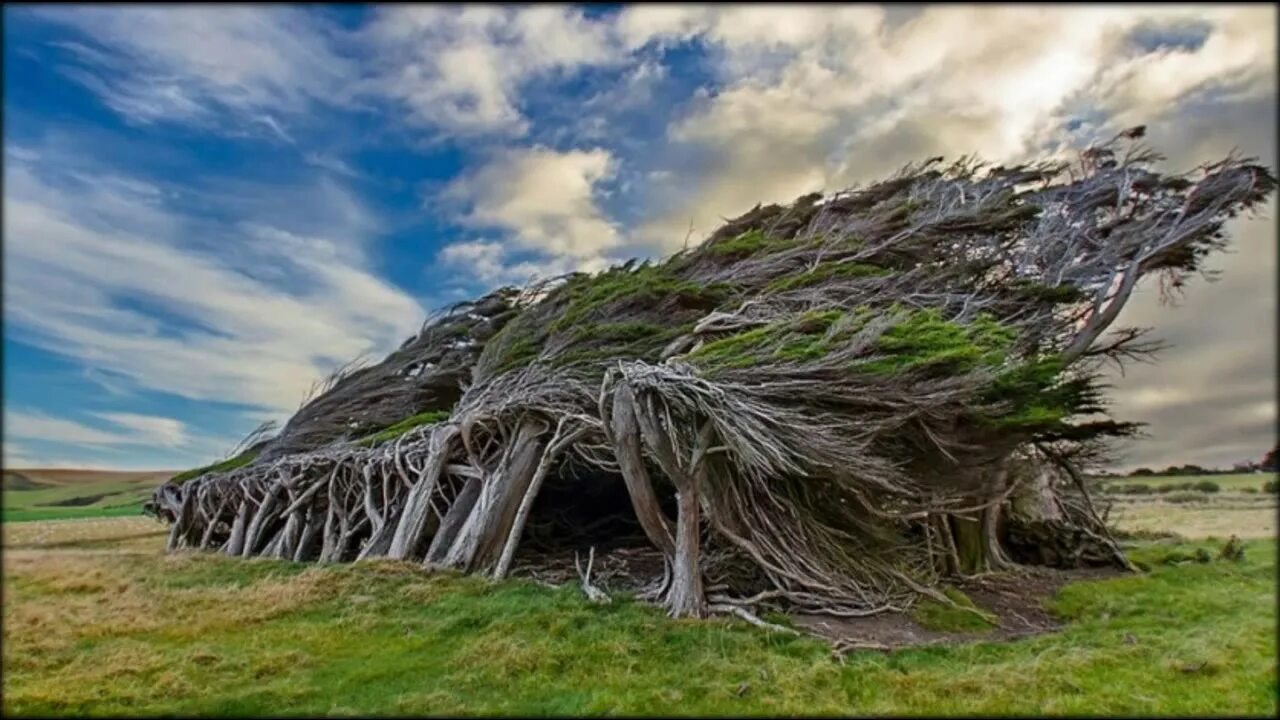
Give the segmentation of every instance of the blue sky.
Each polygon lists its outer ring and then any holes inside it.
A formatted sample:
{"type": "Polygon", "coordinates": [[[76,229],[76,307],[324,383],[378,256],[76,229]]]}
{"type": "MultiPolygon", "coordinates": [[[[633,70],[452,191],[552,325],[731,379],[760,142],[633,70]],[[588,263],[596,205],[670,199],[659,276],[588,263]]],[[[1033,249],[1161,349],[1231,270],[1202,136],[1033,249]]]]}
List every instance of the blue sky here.
{"type": "MultiPolygon", "coordinates": [[[[218,457],[263,419],[285,420],[316,379],[357,354],[379,359],[417,329],[427,312],[498,285],[675,250],[752,205],[869,181],[924,156],[977,153],[996,163],[1067,150],[1140,121],[1173,164],[1188,167],[1236,148],[1275,163],[1274,8],[841,7],[555,6],[123,6],[5,6],[4,370],[6,464],[180,469],[218,457]]],[[[1161,307],[1148,292],[1127,312],[1136,324],[1155,324],[1176,342],[1162,364],[1115,380],[1119,414],[1152,423],[1150,439],[1128,451],[1126,462],[1226,463],[1259,455],[1274,439],[1274,343],[1257,331],[1274,321],[1274,220],[1240,224],[1238,252],[1222,261],[1223,283],[1194,285],[1183,308],[1161,307]],[[1209,398],[1204,379],[1227,377],[1209,398]],[[1188,423],[1188,409],[1211,417],[1188,423]]]]}

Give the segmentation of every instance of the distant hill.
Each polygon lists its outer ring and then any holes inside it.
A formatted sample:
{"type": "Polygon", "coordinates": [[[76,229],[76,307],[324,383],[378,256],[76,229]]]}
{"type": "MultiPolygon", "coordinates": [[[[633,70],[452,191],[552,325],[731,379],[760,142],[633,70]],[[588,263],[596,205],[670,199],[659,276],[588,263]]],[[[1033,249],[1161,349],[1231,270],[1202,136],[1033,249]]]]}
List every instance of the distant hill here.
{"type": "Polygon", "coordinates": [[[155,487],[174,475],[176,470],[112,471],[88,469],[15,468],[5,469],[3,479],[3,520],[8,521],[37,520],[136,514],[141,512],[141,504],[155,487]]]}

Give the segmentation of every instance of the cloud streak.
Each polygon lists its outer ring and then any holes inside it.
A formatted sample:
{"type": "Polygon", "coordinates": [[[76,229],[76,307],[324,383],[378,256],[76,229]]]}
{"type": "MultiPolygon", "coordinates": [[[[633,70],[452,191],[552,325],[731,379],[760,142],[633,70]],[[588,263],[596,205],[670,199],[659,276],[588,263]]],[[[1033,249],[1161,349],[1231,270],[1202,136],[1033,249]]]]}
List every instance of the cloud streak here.
{"type": "Polygon", "coordinates": [[[293,410],[313,380],[341,362],[362,353],[390,350],[419,324],[423,312],[417,302],[361,265],[359,248],[324,237],[302,236],[274,226],[242,223],[232,228],[213,226],[170,209],[150,193],[126,185],[89,185],[42,175],[39,167],[12,161],[6,166],[6,258],[5,309],[7,321],[24,340],[110,373],[132,385],[194,399],[242,404],[279,411],[293,410]],[[217,253],[194,248],[185,238],[200,232],[218,237],[217,253]]]}

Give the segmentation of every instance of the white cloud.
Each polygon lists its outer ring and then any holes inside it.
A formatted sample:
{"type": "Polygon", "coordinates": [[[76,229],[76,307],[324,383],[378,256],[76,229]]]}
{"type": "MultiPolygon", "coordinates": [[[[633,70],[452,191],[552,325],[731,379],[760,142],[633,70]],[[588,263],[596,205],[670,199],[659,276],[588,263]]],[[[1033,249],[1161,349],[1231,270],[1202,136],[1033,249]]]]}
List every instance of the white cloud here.
{"type": "Polygon", "coordinates": [[[364,177],[363,173],[359,172],[346,162],[339,158],[327,154],[315,152],[310,152],[305,154],[303,158],[306,163],[347,177],[356,178],[364,177]]]}
{"type": "MultiPolygon", "coordinates": [[[[361,244],[293,233],[275,226],[244,224],[239,229],[213,226],[174,212],[153,197],[110,186],[90,186],[52,179],[43,169],[16,161],[6,163],[4,232],[6,257],[5,310],[11,336],[100,369],[131,385],[201,400],[239,403],[283,412],[294,410],[313,380],[342,362],[363,353],[389,351],[417,328],[423,313],[418,303],[364,268],[361,244]]],[[[334,227],[336,237],[345,237],[346,228],[334,227]]]]}
{"type": "Polygon", "coordinates": [[[623,236],[597,205],[604,184],[615,176],[615,161],[604,149],[557,151],[542,147],[498,151],[486,162],[451,182],[438,199],[465,207],[458,220],[468,227],[501,231],[503,241],[470,240],[449,244],[437,254],[439,263],[465,268],[483,282],[521,282],[575,270],[594,271],[607,266],[606,254],[620,245],[623,236]]]}
{"type": "Polygon", "coordinates": [[[176,448],[192,445],[193,440],[185,424],[177,419],[131,413],[92,413],[115,427],[105,429],[88,425],[78,421],[55,417],[42,412],[16,409],[5,409],[5,437],[82,445],[104,446],[125,445],[143,445],[176,448]]]}
{"type": "Polygon", "coordinates": [[[618,245],[619,233],[595,204],[602,183],[614,175],[614,163],[608,151],[601,149],[560,152],[542,147],[501,151],[486,163],[453,181],[445,191],[445,198],[461,201],[471,206],[463,221],[475,227],[501,229],[510,233],[516,245],[556,255],[566,255],[577,258],[589,258],[618,245]]]}
{"type": "Polygon", "coordinates": [[[448,134],[462,136],[496,133],[517,136],[526,133],[529,124],[520,108],[520,89],[530,80],[557,72],[571,73],[583,66],[605,64],[620,58],[606,24],[588,21],[578,8],[544,5],[521,8],[468,5],[464,6],[398,6],[381,8],[377,18],[364,30],[367,45],[376,49],[380,71],[370,87],[404,104],[414,121],[441,129],[448,134]]]}
{"type": "Polygon", "coordinates": [[[489,241],[464,241],[446,245],[436,255],[436,262],[443,266],[457,268],[465,271],[468,277],[474,278],[488,287],[504,284],[526,284],[538,279],[543,279],[575,271],[594,272],[604,269],[609,261],[600,256],[584,259],[563,256],[539,256],[535,259],[517,259],[513,257],[509,247],[499,242],[489,241]]]}
{"type": "Polygon", "coordinates": [[[145,443],[169,447],[182,447],[192,442],[184,423],[176,419],[131,413],[113,412],[101,412],[93,414],[116,425],[129,429],[139,438],[143,438],[145,443]]]}
{"type": "Polygon", "coordinates": [[[97,445],[130,444],[143,442],[137,435],[99,429],[74,421],[52,417],[42,413],[7,409],[5,413],[5,433],[7,437],[55,441],[78,444],[97,445]]]}
{"type": "Polygon", "coordinates": [[[335,51],[331,37],[335,32],[314,14],[299,8],[280,6],[179,7],[43,7],[29,10],[40,18],[74,28],[91,44],[73,42],[59,45],[79,62],[61,69],[100,97],[104,103],[133,122],[177,121],[234,131],[256,123],[283,140],[292,141],[282,116],[299,114],[315,103],[345,103],[351,101],[355,77],[353,64],[335,51]]]}
{"type": "Polygon", "coordinates": [[[979,154],[991,162],[1008,162],[1063,145],[1063,126],[1074,111],[1100,112],[1112,127],[1152,121],[1197,90],[1213,85],[1231,87],[1237,99],[1269,92],[1274,82],[1274,8],[978,6],[930,6],[891,27],[882,8],[861,5],[830,12],[827,8],[783,6],[727,6],[717,9],[634,6],[624,10],[617,24],[631,46],[699,37],[714,49],[720,88],[695,99],[690,110],[670,123],[667,161],[696,153],[707,157],[692,179],[686,177],[636,235],[664,249],[677,248],[692,217],[700,237],[713,229],[721,217],[737,215],[759,202],[785,201],[812,190],[833,190],[886,175],[909,161],[936,155],[979,154]],[[1192,19],[1205,24],[1209,32],[1201,47],[1147,51],[1127,39],[1134,29],[1173,27],[1192,19]]]}

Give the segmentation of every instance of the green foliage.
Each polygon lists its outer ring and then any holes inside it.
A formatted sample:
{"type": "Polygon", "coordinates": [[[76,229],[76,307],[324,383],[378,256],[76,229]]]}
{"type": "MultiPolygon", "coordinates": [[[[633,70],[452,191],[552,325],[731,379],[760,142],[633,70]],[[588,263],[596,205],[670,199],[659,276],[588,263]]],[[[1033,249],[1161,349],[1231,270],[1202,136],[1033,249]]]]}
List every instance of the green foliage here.
{"type": "Polygon", "coordinates": [[[864,326],[872,314],[865,307],[849,310],[810,311],[795,318],[790,318],[734,334],[706,344],[688,355],[687,360],[705,370],[712,371],[750,366],[764,362],[804,362],[820,359],[849,339],[864,326]]]}
{"type": "Polygon", "coordinates": [[[723,284],[704,285],[680,278],[672,269],[671,264],[644,264],[633,270],[625,266],[610,269],[597,274],[576,277],[557,290],[557,298],[565,301],[564,309],[549,327],[554,332],[572,329],[595,315],[611,310],[615,312],[625,307],[651,311],[661,305],[690,309],[707,310],[712,309],[729,296],[730,287],[723,284]]]}
{"type": "Polygon", "coordinates": [[[706,251],[713,256],[729,259],[738,260],[754,255],[763,251],[775,251],[797,247],[801,242],[798,238],[784,239],[768,237],[761,229],[752,229],[732,238],[715,242],[707,245],[706,251]]]}
{"type": "Polygon", "coordinates": [[[912,617],[923,627],[930,630],[942,632],[984,632],[996,627],[996,619],[976,606],[970,598],[957,588],[948,586],[943,588],[943,592],[956,606],[945,604],[931,598],[925,598],[918,603],[912,617]]]}
{"type": "Polygon", "coordinates": [[[231,458],[177,474],[170,480],[175,484],[180,484],[205,474],[213,472],[225,472],[246,466],[258,456],[256,451],[247,450],[231,458]]]}
{"type": "Polygon", "coordinates": [[[1013,330],[1005,327],[989,315],[983,314],[967,325],[945,320],[938,309],[929,308],[909,312],[884,332],[877,341],[877,350],[885,356],[872,360],[859,362],[856,367],[863,372],[890,375],[926,368],[932,373],[963,373],[982,367],[997,367],[1004,362],[1015,335],[1013,330]]]}
{"type": "Polygon", "coordinates": [[[484,362],[500,374],[531,363],[555,337],[557,347],[566,338],[573,349],[557,353],[549,362],[558,366],[623,357],[656,360],[656,355],[667,343],[692,328],[692,322],[730,297],[734,289],[726,283],[701,284],[680,278],[676,271],[680,262],[678,258],[667,263],[616,267],[594,275],[582,274],[575,276],[549,294],[539,314],[529,310],[509,323],[486,345],[484,362]]]}
{"type": "Polygon", "coordinates": [[[581,363],[601,362],[620,357],[641,359],[652,362],[657,360],[662,349],[678,337],[692,330],[694,322],[671,326],[642,322],[623,322],[586,325],[575,331],[573,349],[557,353],[550,361],[552,366],[561,367],[581,363]]]}
{"type": "Polygon", "coordinates": [[[397,438],[412,429],[420,426],[434,424],[447,420],[450,414],[449,410],[433,410],[423,412],[404,419],[378,432],[355,441],[357,445],[371,447],[397,438]]]}
{"type": "Polygon", "coordinates": [[[541,330],[529,313],[525,312],[509,322],[489,340],[481,354],[480,364],[493,364],[495,374],[501,374],[518,367],[531,363],[541,352],[545,338],[545,330],[541,330]]]}
{"type": "Polygon", "coordinates": [[[1280,492],[1280,484],[1275,480],[1265,481],[1262,488],[1264,493],[1275,493],[1280,492]]]}
{"type": "Polygon", "coordinates": [[[1205,493],[1216,493],[1220,491],[1220,486],[1215,482],[1208,480],[1203,480],[1196,483],[1191,487],[1195,490],[1205,493]]]}
{"type": "Polygon", "coordinates": [[[1092,378],[1087,376],[1063,377],[1064,365],[1059,358],[1048,356],[1011,367],[997,375],[990,390],[982,397],[985,402],[1006,402],[1012,410],[997,417],[987,419],[988,424],[998,429],[1045,433],[1070,429],[1064,419],[1076,414],[1102,411],[1100,392],[1092,378]]]}
{"type": "Polygon", "coordinates": [[[837,278],[882,277],[891,274],[891,270],[876,265],[861,263],[844,263],[826,262],[818,265],[810,271],[784,275],[774,279],[765,288],[765,292],[782,292],[822,284],[837,278]]]}

